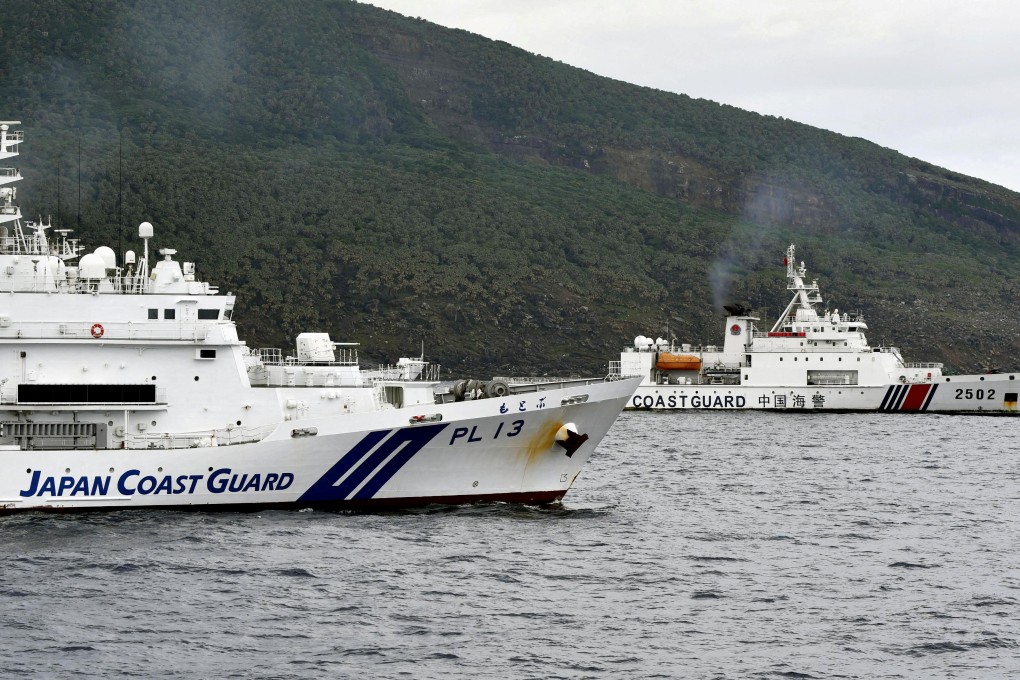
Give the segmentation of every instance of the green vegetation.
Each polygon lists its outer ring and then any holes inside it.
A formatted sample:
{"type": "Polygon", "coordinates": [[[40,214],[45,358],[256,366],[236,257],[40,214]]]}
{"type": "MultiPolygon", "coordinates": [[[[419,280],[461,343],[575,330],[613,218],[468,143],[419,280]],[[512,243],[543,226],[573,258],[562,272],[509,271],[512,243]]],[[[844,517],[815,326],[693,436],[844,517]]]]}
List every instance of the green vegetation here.
{"type": "Polygon", "coordinates": [[[633,335],[672,332],[695,343],[720,340],[720,304],[742,299],[776,314],[786,302],[781,252],[793,241],[835,307],[864,310],[872,324],[874,341],[896,341],[910,359],[945,360],[955,369],[1016,365],[1020,259],[1020,195],[859,140],[709,102],[612,81],[479,37],[346,1],[289,3],[37,0],[29,11],[7,13],[0,29],[0,76],[7,100],[0,116],[24,121],[21,202],[27,214],[52,213],[59,223],[74,227],[88,245],[138,249],[135,226],[145,219],[156,225],[155,248],[169,246],[198,263],[200,277],[238,294],[239,329],[252,345],[289,347],[297,331],[318,330],[365,343],[367,358],[384,362],[417,351],[457,372],[598,372],[633,335]]]}

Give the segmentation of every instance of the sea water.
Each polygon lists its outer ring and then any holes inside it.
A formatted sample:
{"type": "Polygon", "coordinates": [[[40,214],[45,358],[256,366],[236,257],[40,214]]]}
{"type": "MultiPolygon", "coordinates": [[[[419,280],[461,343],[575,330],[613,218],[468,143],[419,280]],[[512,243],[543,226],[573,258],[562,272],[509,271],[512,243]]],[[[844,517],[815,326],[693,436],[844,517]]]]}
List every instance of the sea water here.
{"type": "Polygon", "coordinates": [[[896,414],[624,413],[561,504],[548,507],[485,505],[374,514],[280,511],[239,514],[132,511],[78,515],[24,514],[0,518],[0,673],[3,677],[358,678],[1001,678],[1020,676],[1020,421],[1005,417],[896,414]]]}

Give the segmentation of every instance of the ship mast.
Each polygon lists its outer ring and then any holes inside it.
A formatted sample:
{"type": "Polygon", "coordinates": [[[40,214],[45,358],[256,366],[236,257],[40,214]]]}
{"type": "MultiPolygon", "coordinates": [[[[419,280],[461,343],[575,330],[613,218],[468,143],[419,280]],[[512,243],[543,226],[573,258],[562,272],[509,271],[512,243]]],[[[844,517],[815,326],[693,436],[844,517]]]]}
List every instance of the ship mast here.
{"type": "MultiPolygon", "coordinates": [[[[8,185],[21,180],[22,176],[17,168],[9,167],[0,168],[0,252],[20,252],[26,249],[22,229],[20,208],[14,204],[16,197],[16,188],[8,185]],[[7,223],[13,223],[14,231],[14,239],[10,237],[7,223]]],[[[10,131],[10,125],[19,125],[21,121],[0,121],[0,161],[19,156],[18,146],[23,140],[23,131],[10,131]]]]}
{"type": "Polygon", "coordinates": [[[771,332],[779,332],[783,326],[790,325],[793,321],[812,322],[817,321],[818,316],[813,304],[820,304],[822,300],[817,281],[812,281],[810,285],[805,283],[806,269],[803,261],[798,268],[795,259],[795,247],[792,243],[787,249],[784,263],[787,267],[788,289],[794,292],[794,296],[774,325],[771,332]]]}

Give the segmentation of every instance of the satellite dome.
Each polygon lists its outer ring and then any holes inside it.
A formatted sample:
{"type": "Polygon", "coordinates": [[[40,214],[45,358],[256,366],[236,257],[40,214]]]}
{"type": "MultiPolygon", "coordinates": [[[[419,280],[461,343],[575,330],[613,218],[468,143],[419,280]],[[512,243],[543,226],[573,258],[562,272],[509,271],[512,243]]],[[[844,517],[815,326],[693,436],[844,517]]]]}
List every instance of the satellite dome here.
{"type": "Polygon", "coordinates": [[[102,256],[95,253],[90,253],[81,257],[79,264],[79,273],[81,278],[86,279],[101,279],[106,277],[106,264],[102,256]]]}
{"type": "Polygon", "coordinates": [[[94,254],[102,258],[105,265],[106,269],[112,269],[116,268],[116,255],[112,248],[105,246],[99,246],[94,252],[94,254]]]}
{"type": "Polygon", "coordinates": [[[144,239],[147,238],[151,238],[153,235],[153,225],[149,222],[142,222],[139,226],[139,237],[144,239]]]}

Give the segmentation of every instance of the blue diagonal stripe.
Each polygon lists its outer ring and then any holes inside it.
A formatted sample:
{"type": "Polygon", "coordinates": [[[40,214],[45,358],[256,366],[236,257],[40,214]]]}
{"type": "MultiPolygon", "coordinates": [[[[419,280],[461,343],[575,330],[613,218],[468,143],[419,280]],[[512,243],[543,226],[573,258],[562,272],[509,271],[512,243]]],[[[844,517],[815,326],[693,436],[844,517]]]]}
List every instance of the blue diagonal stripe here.
{"type": "Polygon", "coordinates": [[[412,458],[446,426],[444,425],[433,425],[412,430],[405,430],[405,432],[414,432],[417,436],[413,443],[409,442],[395,454],[373,478],[367,482],[363,488],[355,495],[355,499],[370,499],[412,458]],[[428,431],[427,437],[419,435],[424,431],[428,431]]]}
{"type": "Polygon", "coordinates": [[[335,484],[340,479],[385,437],[393,430],[382,430],[369,433],[334,465],[299,498],[303,501],[312,500],[330,500],[337,497],[335,484]]]}
{"type": "Polygon", "coordinates": [[[888,402],[890,401],[890,397],[893,393],[895,389],[895,385],[890,385],[890,387],[888,388],[884,398],[881,403],[878,410],[881,411],[885,410],[888,402]]]}
{"type": "MultiPolygon", "coordinates": [[[[395,459],[404,460],[386,477],[375,487],[376,491],[408,460],[429,442],[440,431],[445,428],[447,424],[438,424],[421,427],[400,429],[384,442],[355,469],[348,476],[336,489],[337,498],[345,499],[394,452],[401,448],[395,459]]],[[[371,498],[375,491],[366,496],[359,492],[357,498],[371,498]]],[[[388,465],[378,474],[381,476],[392,466],[388,465]]]]}

